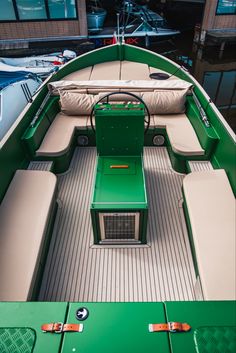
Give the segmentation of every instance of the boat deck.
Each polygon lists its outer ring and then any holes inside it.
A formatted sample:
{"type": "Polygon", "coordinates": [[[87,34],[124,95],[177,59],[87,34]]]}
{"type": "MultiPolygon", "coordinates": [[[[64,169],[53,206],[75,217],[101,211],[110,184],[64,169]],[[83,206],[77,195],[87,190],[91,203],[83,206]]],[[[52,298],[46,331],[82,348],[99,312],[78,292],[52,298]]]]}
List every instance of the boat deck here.
{"type": "Polygon", "coordinates": [[[147,239],[149,244],[125,247],[119,246],[94,246],[92,228],[90,218],[90,205],[96,159],[96,148],[91,147],[87,148],[76,148],[69,170],[64,174],[58,175],[59,195],[59,206],[38,300],[45,301],[133,302],[144,302],[176,300],[196,300],[193,288],[196,278],[187,231],[183,215],[181,186],[184,175],[174,172],[171,166],[166,147],[152,147],[144,149],[144,160],[149,207],[149,217],[147,239]]]}

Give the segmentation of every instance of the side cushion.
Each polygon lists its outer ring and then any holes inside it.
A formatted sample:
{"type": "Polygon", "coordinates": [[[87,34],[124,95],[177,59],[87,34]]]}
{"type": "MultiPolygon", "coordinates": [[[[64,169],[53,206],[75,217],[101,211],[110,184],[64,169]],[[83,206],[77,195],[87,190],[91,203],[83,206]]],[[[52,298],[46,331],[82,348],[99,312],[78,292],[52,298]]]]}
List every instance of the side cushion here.
{"type": "Polygon", "coordinates": [[[67,152],[69,149],[75,128],[85,129],[87,125],[88,116],[69,116],[62,113],[58,113],[50,127],[47,132],[39,148],[36,152],[36,156],[59,156],[67,152]]]}
{"type": "Polygon", "coordinates": [[[174,114],[170,115],[153,115],[154,125],[157,128],[165,128],[173,151],[178,154],[186,156],[191,155],[204,155],[205,153],[204,149],[201,146],[197,136],[194,129],[189,120],[186,114],[174,114]]]}
{"type": "Polygon", "coordinates": [[[13,178],[0,207],[0,301],[24,301],[29,300],[37,269],[39,265],[40,255],[42,249],[51,212],[55,200],[56,184],[57,180],[55,175],[48,171],[18,170],[13,178]]]}
{"type": "Polygon", "coordinates": [[[183,189],[185,197],[187,209],[191,225],[192,233],[197,261],[204,297],[208,300],[236,300],[236,272],[235,267],[236,259],[235,250],[236,246],[235,239],[236,230],[235,207],[235,198],[226,174],[224,170],[214,170],[210,171],[194,172],[187,175],[183,181],[183,189]]]}

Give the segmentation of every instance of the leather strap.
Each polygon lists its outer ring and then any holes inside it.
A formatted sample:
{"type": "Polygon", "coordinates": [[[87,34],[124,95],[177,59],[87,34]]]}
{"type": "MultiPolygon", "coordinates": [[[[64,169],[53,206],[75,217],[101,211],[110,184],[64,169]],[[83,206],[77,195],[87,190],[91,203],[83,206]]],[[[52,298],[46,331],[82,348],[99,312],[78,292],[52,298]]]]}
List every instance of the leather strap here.
{"type": "Polygon", "coordinates": [[[83,324],[67,324],[69,323],[64,324],[60,322],[55,323],[43,324],[40,329],[44,332],[56,333],[71,332],[82,332],[83,330],[83,324]]]}
{"type": "Polygon", "coordinates": [[[186,332],[190,330],[191,328],[191,326],[190,325],[186,323],[174,322],[170,322],[166,323],[154,324],[149,324],[149,332],[173,332],[171,333],[180,332],[186,332]]]}

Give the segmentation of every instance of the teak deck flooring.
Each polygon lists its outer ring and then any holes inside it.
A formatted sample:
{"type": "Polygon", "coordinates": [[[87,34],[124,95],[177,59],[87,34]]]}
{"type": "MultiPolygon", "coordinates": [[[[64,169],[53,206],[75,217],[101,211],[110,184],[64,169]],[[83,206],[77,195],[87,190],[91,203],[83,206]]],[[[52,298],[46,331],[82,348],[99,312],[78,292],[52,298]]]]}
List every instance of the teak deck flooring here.
{"type": "Polygon", "coordinates": [[[76,148],[69,171],[62,175],[58,175],[59,199],[59,206],[39,296],[39,300],[46,301],[53,301],[128,302],[178,300],[195,300],[194,285],[196,278],[187,231],[183,215],[181,186],[184,175],[173,172],[167,151],[165,147],[152,147],[144,149],[144,160],[147,190],[149,203],[148,246],[122,247],[111,247],[93,246],[93,236],[90,218],[90,206],[96,160],[96,148],[90,147],[88,148],[76,148]]]}

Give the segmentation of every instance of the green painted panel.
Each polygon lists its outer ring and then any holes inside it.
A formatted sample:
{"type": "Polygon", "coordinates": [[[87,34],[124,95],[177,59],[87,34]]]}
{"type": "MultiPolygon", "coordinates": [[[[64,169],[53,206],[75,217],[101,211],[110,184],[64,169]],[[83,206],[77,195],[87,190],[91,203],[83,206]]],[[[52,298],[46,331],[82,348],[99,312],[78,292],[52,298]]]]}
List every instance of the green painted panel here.
{"type": "MultiPolygon", "coordinates": [[[[23,332],[25,328],[33,330],[36,334],[36,341],[33,353],[42,353],[46,352],[55,353],[60,351],[62,336],[57,334],[43,333],[41,330],[41,325],[45,323],[58,322],[65,322],[67,310],[67,303],[63,303],[23,302],[14,302],[8,303],[0,302],[0,328],[19,328],[23,332]]],[[[21,350],[17,351],[8,350],[3,353],[21,352],[21,350]]],[[[19,337],[19,329],[15,332],[19,337]]],[[[0,346],[1,348],[1,341],[0,346]]]]}
{"type": "Polygon", "coordinates": [[[97,171],[93,196],[92,207],[98,209],[122,209],[147,208],[146,196],[145,183],[142,165],[142,157],[112,156],[98,157],[97,171]],[[115,165],[127,165],[129,169],[112,169],[108,167],[115,165]]]}
{"type": "Polygon", "coordinates": [[[83,353],[129,353],[133,352],[138,353],[169,353],[169,346],[167,333],[163,332],[158,334],[148,332],[148,323],[165,322],[164,308],[162,303],[72,303],[69,307],[68,317],[67,321],[71,323],[78,323],[75,317],[76,310],[81,307],[86,307],[89,311],[89,317],[83,322],[85,330],[81,333],[75,334],[66,333],[63,340],[62,349],[62,353],[78,352],[83,353]]]}
{"type": "Polygon", "coordinates": [[[144,136],[144,105],[124,104],[126,105],[118,104],[105,104],[101,105],[97,104],[95,108],[96,136],[97,148],[98,154],[102,156],[107,155],[139,155],[143,152],[144,136]]]}
{"type": "MultiPolygon", "coordinates": [[[[172,353],[180,353],[185,352],[192,353],[196,353],[194,337],[196,337],[197,330],[204,327],[207,328],[222,326],[236,326],[236,301],[204,301],[200,302],[166,302],[165,305],[167,317],[167,321],[187,322],[191,326],[191,330],[189,332],[181,333],[169,333],[172,353]]],[[[217,352],[209,351],[212,353],[219,353],[217,352]]],[[[226,352],[228,351],[220,351],[220,353],[226,352]]]]}

